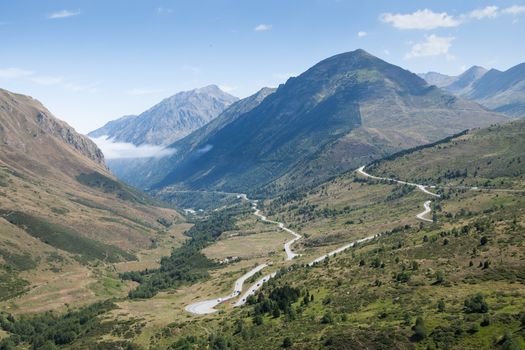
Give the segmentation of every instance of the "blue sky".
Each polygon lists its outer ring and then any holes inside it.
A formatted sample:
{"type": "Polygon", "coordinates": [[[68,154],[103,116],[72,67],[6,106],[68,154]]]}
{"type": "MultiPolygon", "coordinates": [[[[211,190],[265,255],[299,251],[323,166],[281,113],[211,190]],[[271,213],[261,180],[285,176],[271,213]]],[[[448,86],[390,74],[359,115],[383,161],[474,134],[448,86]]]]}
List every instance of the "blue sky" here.
{"type": "Polygon", "coordinates": [[[8,0],[0,2],[0,87],[32,96],[40,100],[56,115],[84,133],[122,115],[139,113],[176,92],[215,83],[236,96],[246,97],[264,86],[275,86],[283,82],[291,75],[297,75],[319,61],[335,54],[362,48],[381,58],[415,72],[437,71],[456,75],[473,64],[504,70],[525,60],[525,0],[507,1],[403,1],[387,0],[365,1],[335,0],[240,0],[142,1],[132,0],[8,0]]]}

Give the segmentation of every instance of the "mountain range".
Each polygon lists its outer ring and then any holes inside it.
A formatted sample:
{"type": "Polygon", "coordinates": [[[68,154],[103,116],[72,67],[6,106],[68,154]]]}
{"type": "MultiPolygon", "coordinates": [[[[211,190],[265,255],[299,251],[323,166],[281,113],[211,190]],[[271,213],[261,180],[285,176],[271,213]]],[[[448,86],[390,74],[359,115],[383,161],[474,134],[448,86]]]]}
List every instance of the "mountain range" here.
{"type": "Polygon", "coordinates": [[[468,128],[479,127],[506,120],[503,115],[489,111],[475,103],[452,95],[434,86],[430,86],[417,75],[377,58],[361,49],[327,58],[295,78],[291,78],[274,92],[263,98],[253,96],[230,107],[246,106],[225,111],[216,124],[211,124],[170,145],[176,151],[175,155],[147,163],[141,171],[132,171],[122,177],[130,183],[145,188],[161,189],[168,187],[177,189],[234,191],[252,191],[256,188],[276,189],[282,186],[289,187],[297,183],[306,184],[321,181],[373,160],[406,148],[434,141],[468,128]]]}
{"type": "Polygon", "coordinates": [[[168,145],[181,138],[209,122],[217,116],[225,109],[239,99],[221,90],[217,85],[210,85],[202,88],[181,92],[163,100],[146,111],[138,115],[129,115],[109,122],[104,126],[89,133],[88,136],[95,138],[104,136],[116,142],[124,142],[139,145],[145,144],[168,145]]]}
{"type": "Polygon", "coordinates": [[[475,101],[492,110],[503,113],[513,117],[521,117],[525,116],[525,106],[524,102],[525,96],[525,63],[521,63],[505,71],[500,71],[496,69],[487,70],[483,67],[475,66],[471,67],[459,76],[449,76],[433,72],[420,74],[428,83],[442,88],[458,96],[475,101]]]}

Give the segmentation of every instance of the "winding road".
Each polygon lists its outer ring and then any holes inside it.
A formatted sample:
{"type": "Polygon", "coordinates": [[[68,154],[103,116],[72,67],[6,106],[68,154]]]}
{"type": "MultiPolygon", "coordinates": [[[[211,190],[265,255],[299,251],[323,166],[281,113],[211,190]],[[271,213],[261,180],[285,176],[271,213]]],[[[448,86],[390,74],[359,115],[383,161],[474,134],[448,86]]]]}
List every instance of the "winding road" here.
{"type": "MultiPolygon", "coordinates": [[[[235,281],[233,292],[228,296],[202,301],[189,305],[184,309],[188,312],[201,315],[213,313],[218,311],[215,307],[221,303],[234,298],[240,295],[242,291],[244,282],[269,265],[261,264],[248,272],[235,281]]],[[[237,198],[251,202],[253,213],[256,216],[262,221],[269,223],[278,225],[278,227],[294,236],[293,240],[287,241],[284,245],[284,249],[286,253],[286,262],[294,259],[298,254],[294,253],[291,248],[292,244],[303,237],[298,233],[286,227],[284,223],[271,220],[261,213],[257,206],[258,200],[249,200],[246,194],[238,194],[237,198]]],[[[311,261],[307,266],[312,266],[323,261],[329,257],[333,256],[357,245],[371,240],[380,237],[380,234],[375,234],[352,242],[336,249],[311,261]]],[[[429,191],[426,187],[434,187],[388,178],[384,178],[371,175],[364,171],[365,165],[357,169],[357,172],[366,177],[378,180],[383,180],[416,187],[424,193],[438,198],[441,196],[429,191]]],[[[237,307],[244,305],[250,295],[254,295],[257,290],[266,282],[270,279],[276,276],[276,271],[262,277],[246,290],[246,292],[232,306],[237,307]]],[[[418,219],[429,222],[434,222],[424,216],[431,214],[430,200],[424,202],[424,211],[416,215],[418,219]]]]}
{"type": "MultiPolygon", "coordinates": [[[[250,271],[235,281],[233,292],[228,296],[197,302],[186,306],[185,310],[191,313],[198,314],[200,315],[213,313],[218,311],[215,307],[221,303],[236,297],[241,294],[244,282],[261,270],[269,265],[261,264],[250,271]]],[[[284,248],[286,255],[286,261],[289,261],[295,258],[299,254],[294,253],[291,248],[292,244],[303,237],[289,228],[285,227],[284,223],[270,220],[261,213],[260,209],[257,208],[258,200],[249,200],[246,194],[238,194],[237,198],[251,202],[252,208],[254,215],[258,217],[261,221],[278,225],[278,227],[294,236],[292,240],[288,241],[284,244],[284,248]]],[[[272,278],[277,274],[274,272],[263,277],[253,284],[245,293],[234,305],[235,307],[244,305],[248,296],[254,294],[256,290],[271,278],[272,278]]]]}
{"type": "MultiPolygon", "coordinates": [[[[378,180],[383,180],[391,182],[395,182],[400,184],[412,186],[416,187],[424,193],[435,197],[440,198],[440,195],[429,191],[427,187],[433,188],[435,186],[429,186],[408,182],[395,179],[391,178],[386,178],[374,176],[364,171],[365,166],[361,166],[361,167],[357,169],[357,172],[366,177],[378,180]]],[[[416,215],[416,219],[417,218],[423,221],[430,222],[434,221],[425,217],[427,214],[431,213],[431,209],[430,204],[433,202],[429,200],[424,202],[424,211],[416,215]]]]}
{"type": "Polygon", "coordinates": [[[191,313],[198,314],[208,314],[213,313],[218,311],[214,307],[225,301],[232,299],[241,294],[244,282],[248,279],[267,266],[266,264],[261,264],[256,267],[245,274],[235,281],[234,286],[234,290],[230,295],[213,299],[202,301],[195,303],[186,306],[185,310],[191,313]]]}
{"type": "Polygon", "coordinates": [[[431,212],[431,208],[430,205],[431,201],[425,201],[424,204],[424,211],[416,215],[417,218],[421,220],[429,222],[433,222],[433,220],[424,217],[431,212]]]}

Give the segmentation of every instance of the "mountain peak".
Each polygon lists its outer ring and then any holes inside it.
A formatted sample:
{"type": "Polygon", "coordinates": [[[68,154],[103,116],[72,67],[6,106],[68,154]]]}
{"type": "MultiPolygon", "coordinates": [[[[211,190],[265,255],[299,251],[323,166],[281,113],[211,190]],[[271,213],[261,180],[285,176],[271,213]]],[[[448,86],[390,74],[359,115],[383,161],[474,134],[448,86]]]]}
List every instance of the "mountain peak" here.
{"type": "Polygon", "coordinates": [[[165,145],[170,144],[183,137],[212,120],[225,110],[230,105],[238,100],[238,98],[223,91],[217,85],[213,84],[191,90],[179,92],[166,98],[138,116],[128,116],[109,122],[101,128],[88,134],[93,137],[108,136],[116,141],[137,144],[152,144],[165,145]]]}

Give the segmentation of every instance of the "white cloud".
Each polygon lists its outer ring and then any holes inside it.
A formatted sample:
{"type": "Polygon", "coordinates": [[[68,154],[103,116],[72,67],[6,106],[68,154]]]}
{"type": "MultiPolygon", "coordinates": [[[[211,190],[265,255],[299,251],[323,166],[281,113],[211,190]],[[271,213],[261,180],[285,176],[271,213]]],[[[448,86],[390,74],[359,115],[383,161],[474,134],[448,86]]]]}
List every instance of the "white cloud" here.
{"type": "Polygon", "coordinates": [[[461,25],[461,20],[444,12],[440,13],[436,13],[428,9],[418,10],[416,12],[409,14],[402,14],[384,13],[380,15],[380,20],[386,23],[388,23],[399,29],[421,29],[428,30],[443,27],[455,27],[461,25]]]}
{"type": "Polygon", "coordinates": [[[34,83],[41,85],[55,85],[59,84],[63,82],[63,77],[57,76],[36,76],[31,79],[34,83]]]}
{"type": "Polygon", "coordinates": [[[486,6],[485,8],[479,9],[474,10],[469,13],[468,17],[480,20],[482,19],[489,18],[493,18],[497,16],[498,14],[498,7],[496,6],[486,6]]]}
{"type": "Polygon", "coordinates": [[[79,15],[81,13],[80,10],[74,11],[65,10],[61,10],[50,14],[47,18],[50,19],[59,19],[71,17],[79,15]]]}
{"type": "Polygon", "coordinates": [[[201,148],[197,150],[196,151],[197,154],[203,154],[208,152],[213,149],[213,145],[209,144],[207,144],[201,148]]]}
{"type": "Polygon", "coordinates": [[[384,50],[385,55],[390,55],[390,51],[387,49],[384,50]]]}
{"type": "Polygon", "coordinates": [[[525,12],[525,6],[519,6],[515,5],[501,10],[501,13],[506,14],[508,14],[517,15],[525,12]]]}
{"type": "Polygon", "coordinates": [[[160,15],[165,14],[169,14],[173,13],[173,9],[169,8],[158,7],[156,10],[156,12],[160,15]]]}
{"type": "Polygon", "coordinates": [[[136,88],[126,91],[127,94],[137,96],[155,94],[160,93],[164,91],[165,90],[160,89],[142,88],[136,88]]]}
{"type": "Polygon", "coordinates": [[[81,92],[83,91],[93,93],[97,91],[98,83],[86,84],[68,83],[64,85],[65,88],[71,91],[77,92],[81,92]]]}
{"type": "Polygon", "coordinates": [[[144,158],[160,158],[172,155],[177,151],[172,148],[166,148],[163,146],[147,144],[137,146],[131,143],[117,142],[107,138],[107,136],[103,136],[96,138],[92,138],[92,139],[102,151],[106,159],[121,159],[144,158]]]}
{"type": "Polygon", "coordinates": [[[254,29],[254,31],[267,31],[271,29],[272,27],[272,25],[264,24],[261,24],[257,25],[254,29]]]}
{"type": "Polygon", "coordinates": [[[410,52],[405,55],[405,58],[408,59],[419,57],[426,57],[431,56],[446,55],[447,59],[452,60],[454,57],[448,53],[454,39],[454,37],[442,37],[432,34],[433,35],[426,36],[423,42],[413,44],[410,52]]]}
{"type": "Polygon", "coordinates": [[[367,36],[367,32],[363,31],[359,31],[357,34],[358,37],[361,38],[367,36]]]}
{"type": "Polygon", "coordinates": [[[35,73],[31,71],[18,68],[7,68],[3,69],[0,69],[0,78],[9,79],[13,79],[30,76],[34,74],[35,73]]]}

